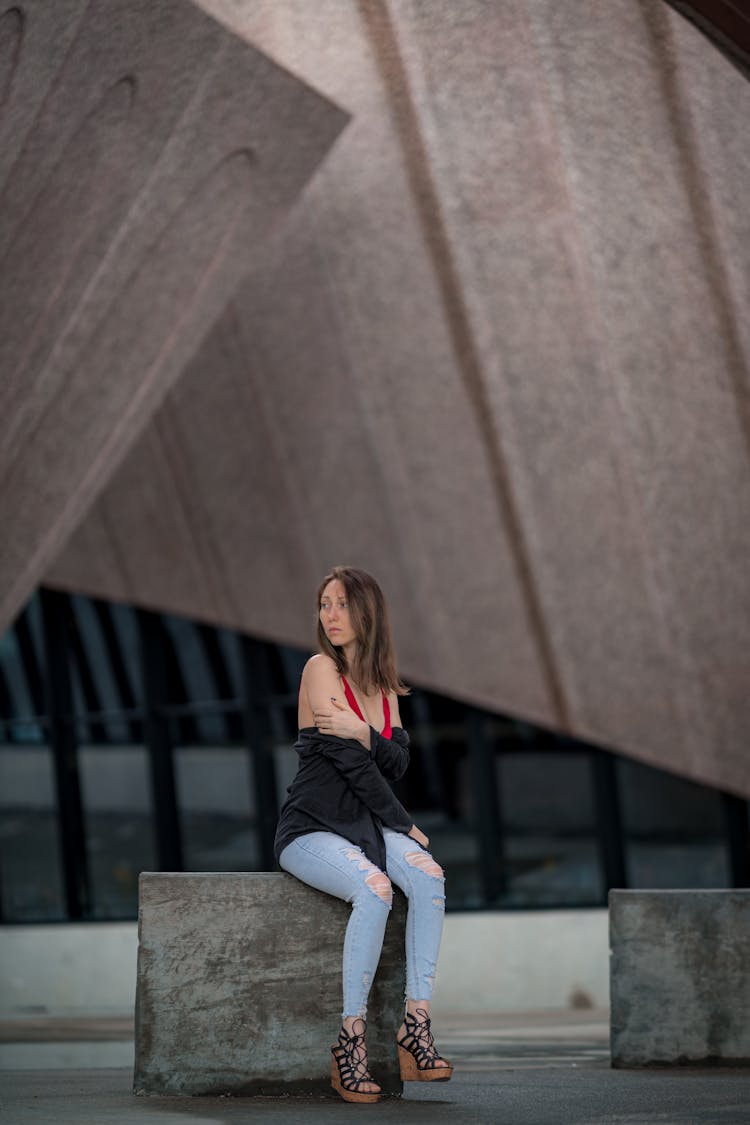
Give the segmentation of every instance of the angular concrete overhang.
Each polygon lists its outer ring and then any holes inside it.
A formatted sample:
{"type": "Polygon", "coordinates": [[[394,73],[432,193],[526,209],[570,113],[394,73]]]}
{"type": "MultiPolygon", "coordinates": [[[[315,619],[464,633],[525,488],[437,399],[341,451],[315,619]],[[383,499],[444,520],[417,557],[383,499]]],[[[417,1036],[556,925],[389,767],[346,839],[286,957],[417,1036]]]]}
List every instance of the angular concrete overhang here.
{"type": "Polygon", "coordinates": [[[4,530],[0,568],[0,619],[7,624],[80,522],[259,253],[259,245],[273,233],[347,121],[346,114],[185,0],[25,0],[0,12],[0,348],[0,512],[4,530]]]}
{"type": "Polygon", "coordinates": [[[750,87],[701,34],[659,0],[582,5],[574,1],[323,0],[310,4],[203,0],[232,31],[353,114],[351,123],[276,237],[248,265],[247,277],[45,579],[51,583],[186,613],[292,643],[311,644],[314,584],[333,562],[354,562],[378,574],[391,601],[403,672],[411,681],[572,733],[699,780],[749,796],[750,546],[750,320],[750,232],[745,201],[750,171],[750,87]]]}

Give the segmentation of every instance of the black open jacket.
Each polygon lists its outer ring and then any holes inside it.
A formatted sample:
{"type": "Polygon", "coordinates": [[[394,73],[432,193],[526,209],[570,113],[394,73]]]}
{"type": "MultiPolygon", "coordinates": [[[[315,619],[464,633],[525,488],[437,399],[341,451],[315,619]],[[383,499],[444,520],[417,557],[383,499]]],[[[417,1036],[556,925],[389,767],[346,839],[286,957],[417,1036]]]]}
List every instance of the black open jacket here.
{"type": "Polygon", "coordinates": [[[387,781],[397,780],[404,774],[409,762],[409,736],[402,727],[392,727],[392,739],[387,739],[370,726],[371,749],[369,753],[359,741],[320,733],[317,727],[300,728],[294,747],[299,756],[299,767],[281,810],[275,841],[275,854],[277,861],[284,848],[295,838],[309,832],[325,830],[340,835],[361,848],[365,855],[381,869],[385,871],[386,857],[381,825],[407,834],[414,822],[394,795],[387,781]]]}

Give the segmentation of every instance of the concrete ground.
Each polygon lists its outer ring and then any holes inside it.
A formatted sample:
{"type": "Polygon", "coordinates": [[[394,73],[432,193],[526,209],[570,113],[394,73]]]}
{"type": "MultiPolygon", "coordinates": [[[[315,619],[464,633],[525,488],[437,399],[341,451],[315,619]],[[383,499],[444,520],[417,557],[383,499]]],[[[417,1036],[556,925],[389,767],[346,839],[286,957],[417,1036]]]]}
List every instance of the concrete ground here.
{"type": "Polygon", "coordinates": [[[55,1019],[35,1016],[0,1023],[0,1121],[5,1125],[137,1125],[219,1125],[251,1121],[322,1123],[361,1120],[363,1116],[390,1123],[451,1121],[455,1125],[491,1122],[524,1125],[745,1125],[750,1121],[750,1071],[715,1069],[612,1070],[609,1065],[607,1013],[597,1010],[514,1015],[443,1017],[436,1028],[441,1049],[457,1066],[450,1084],[406,1084],[403,1098],[368,1106],[352,1106],[336,1100],[142,1097],[132,1096],[132,1021],[125,1019],[55,1019]]]}

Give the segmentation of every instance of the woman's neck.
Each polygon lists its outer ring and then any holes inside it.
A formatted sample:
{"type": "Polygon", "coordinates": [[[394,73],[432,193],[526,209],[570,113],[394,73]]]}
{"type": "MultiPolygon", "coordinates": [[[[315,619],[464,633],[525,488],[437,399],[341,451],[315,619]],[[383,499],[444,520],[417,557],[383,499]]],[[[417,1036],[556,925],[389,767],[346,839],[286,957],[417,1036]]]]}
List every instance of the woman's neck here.
{"type": "Polygon", "coordinates": [[[350,649],[344,645],[344,650],[347,660],[346,678],[350,685],[366,698],[378,694],[376,689],[369,687],[365,689],[354,675],[353,670],[354,659],[356,655],[356,642],[351,642],[352,648],[350,649]]]}

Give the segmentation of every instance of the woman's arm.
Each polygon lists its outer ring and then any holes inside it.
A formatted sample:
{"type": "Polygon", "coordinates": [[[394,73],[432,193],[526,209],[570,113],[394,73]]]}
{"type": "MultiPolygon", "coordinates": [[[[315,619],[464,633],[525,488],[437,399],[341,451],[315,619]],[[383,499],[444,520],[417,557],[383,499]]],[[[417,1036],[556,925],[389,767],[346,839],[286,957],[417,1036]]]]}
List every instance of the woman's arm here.
{"type": "MultiPolygon", "coordinates": [[[[402,725],[397,694],[393,690],[388,697],[393,734],[391,740],[386,740],[376,732],[371,734],[373,756],[383,775],[392,780],[398,780],[405,772],[409,763],[409,749],[410,741],[408,733],[402,725]]],[[[425,848],[429,846],[429,839],[414,823],[407,834],[425,848]]]]}
{"type": "Polygon", "coordinates": [[[392,739],[387,739],[370,727],[371,753],[382,774],[389,780],[399,780],[405,772],[409,763],[409,735],[401,726],[393,729],[392,739]]]}
{"type": "MultiPolygon", "coordinates": [[[[375,760],[369,753],[363,754],[354,741],[369,751],[371,738],[374,745],[373,754],[381,744],[381,755],[390,753],[388,748],[397,745],[385,739],[366,723],[359,719],[348,706],[343,707],[336,697],[340,692],[340,682],[336,667],[331,657],[321,654],[310,659],[303,670],[301,690],[306,690],[316,721],[325,721],[337,729],[322,730],[321,749],[341,773],[356,796],[376,814],[384,825],[409,835],[426,847],[428,839],[416,826],[389,786],[375,760]]],[[[391,702],[391,722],[401,723],[398,705],[391,702]]],[[[405,770],[408,761],[408,735],[403,731],[406,740],[401,761],[405,770]]]]}
{"type": "Polygon", "coordinates": [[[399,802],[370,754],[362,753],[361,747],[353,740],[348,740],[333,736],[320,735],[320,752],[329,759],[343,777],[351,790],[380,820],[387,827],[409,834],[415,828],[413,819],[399,802]]]}
{"type": "Polygon", "coordinates": [[[390,780],[398,780],[404,775],[409,763],[409,746],[410,742],[408,734],[402,726],[397,695],[394,690],[388,694],[388,702],[392,732],[391,739],[386,739],[377,731],[371,729],[371,751],[376,762],[384,776],[390,780]]]}
{"type": "Polygon", "coordinates": [[[306,690],[309,703],[313,712],[315,724],[322,733],[335,735],[338,737],[356,739],[366,750],[370,750],[370,725],[360,719],[348,705],[345,699],[341,700],[342,693],[339,675],[333,660],[324,653],[311,657],[305,666],[302,677],[301,690],[306,690]]]}

